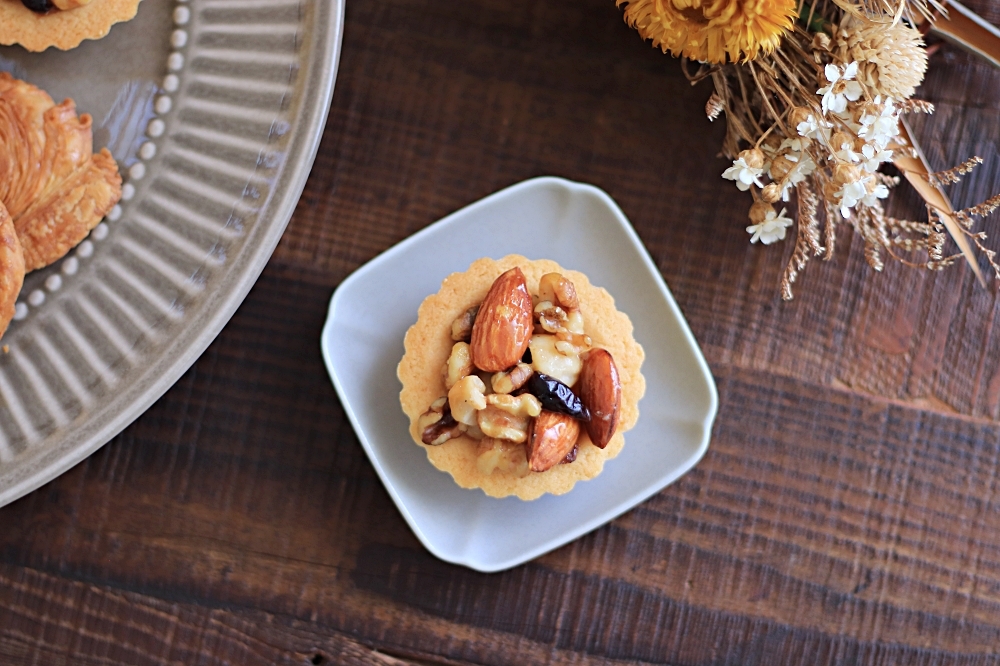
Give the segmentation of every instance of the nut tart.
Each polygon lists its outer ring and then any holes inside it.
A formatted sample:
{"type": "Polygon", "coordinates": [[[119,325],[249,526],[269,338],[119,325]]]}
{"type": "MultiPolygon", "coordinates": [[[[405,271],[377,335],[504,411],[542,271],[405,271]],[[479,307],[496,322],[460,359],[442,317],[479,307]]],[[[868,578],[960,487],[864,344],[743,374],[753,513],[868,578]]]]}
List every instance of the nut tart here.
{"type": "Polygon", "coordinates": [[[0,44],[6,45],[19,44],[29,51],[39,52],[51,47],[63,50],[75,48],[84,40],[101,38],[107,35],[113,24],[130,20],[136,15],[140,0],[0,0],[0,44]]]}
{"type": "Polygon", "coordinates": [[[107,148],[93,154],[91,120],[89,113],[77,116],[74,101],[66,100],[56,105],[47,93],[32,85],[0,72],[0,200],[7,208],[22,246],[26,271],[32,271],[55,262],[86,237],[121,197],[121,180],[116,163],[107,148]]]}
{"type": "Polygon", "coordinates": [[[624,434],[638,421],[638,404],[646,389],[640,370],[645,354],[633,337],[633,327],[627,315],[616,310],[613,297],[581,273],[564,269],[554,262],[512,255],[496,260],[486,258],[475,261],[467,271],[446,277],[439,292],[426,298],[404,340],[405,353],[396,371],[403,386],[400,398],[414,441],[425,448],[430,462],[464,488],[479,488],[492,497],[516,496],[524,500],[569,492],[577,481],[591,479],[602,471],[605,461],[616,456],[624,445],[624,434]]]}

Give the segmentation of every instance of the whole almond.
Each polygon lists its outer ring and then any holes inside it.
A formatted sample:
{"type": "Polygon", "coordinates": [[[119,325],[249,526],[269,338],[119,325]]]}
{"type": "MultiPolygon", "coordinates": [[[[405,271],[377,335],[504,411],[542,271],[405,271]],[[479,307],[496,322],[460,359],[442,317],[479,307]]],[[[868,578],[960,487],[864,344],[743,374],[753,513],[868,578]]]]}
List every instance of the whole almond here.
{"type": "Polygon", "coordinates": [[[592,349],[584,360],[577,386],[579,396],[584,405],[589,409],[591,418],[585,425],[592,443],[602,449],[606,447],[615,432],[620,415],[621,397],[621,384],[617,368],[611,354],[605,349],[592,349]]]}
{"type": "Polygon", "coordinates": [[[477,368],[490,372],[504,371],[518,363],[526,350],[533,330],[532,313],[532,300],[522,271],[516,267],[502,274],[495,280],[480,307],[472,329],[471,344],[472,361],[477,368]]]}
{"type": "Polygon", "coordinates": [[[526,450],[530,469],[535,472],[543,472],[565,460],[575,447],[580,431],[579,421],[567,415],[544,410],[535,418],[529,430],[526,450]]]}

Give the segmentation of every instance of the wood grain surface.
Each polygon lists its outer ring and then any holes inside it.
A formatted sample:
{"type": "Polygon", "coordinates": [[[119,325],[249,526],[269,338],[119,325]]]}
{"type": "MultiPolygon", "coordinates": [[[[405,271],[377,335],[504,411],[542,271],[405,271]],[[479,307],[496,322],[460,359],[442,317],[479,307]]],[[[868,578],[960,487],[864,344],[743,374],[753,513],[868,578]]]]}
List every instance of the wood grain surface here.
{"type": "MultiPolygon", "coordinates": [[[[1000,344],[996,283],[981,289],[964,266],[933,275],[893,265],[878,275],[866,267],[861,244],[843,234],[835,260],[811,263],[796,284],[796,300],[783,304],[777,286],[792,245],[751,246],[744,230],[750,199],[720,178],[722,126],[706,122],[702,109],[711,89],[687,84],[677,62],[642,43],[610,0],[468,0],[350,0],[336,94],[315,167],[290,226],[261,279],[220,337],[171,391],[123,433],[74,470],[0,511],[0,664],[664,664],[692,666],[779,664],[1000,664],[1000,344]],[[321,364],[318,340],[330,293],[349,273],[390,246],[457,208],[521,179],[549,174],[592,183],[610,192],[631,219],[688,318],[719,385],[720,410],[708,455],[690,474],[629,513],[571,544],[507,573],[485,575],[438,561],[417,543],[367,461],[321,364]]],[[[939,109],[914,125],[933,166],[943,168],[978,153],[987,163],[950,194],[964,206],[1000,190],[1000,72],[944,46],[919,94],[939,109]]],[[[1000,24],[1000,7],[986,0],[968,0],[986,19],[1000,24]]],[[[893,209],[916,216],[917,200],[900,189],[893,209]]],[[[986,227],[1000,248],[1000,222],[989,220],[986,227]]]]}

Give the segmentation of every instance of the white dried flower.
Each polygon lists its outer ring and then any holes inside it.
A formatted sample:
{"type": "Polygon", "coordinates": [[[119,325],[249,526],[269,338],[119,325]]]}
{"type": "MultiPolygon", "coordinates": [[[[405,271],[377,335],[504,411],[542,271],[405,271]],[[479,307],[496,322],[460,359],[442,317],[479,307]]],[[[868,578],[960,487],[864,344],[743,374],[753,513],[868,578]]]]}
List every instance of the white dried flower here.
{"type": "Polygon", "coordinates": [[[789,138],[784,139],[780,145],[779,152],[788,149],[797,153],[806,149],[810,145],[810,141],[807,137],[799,136],[801,137],[789,138]]]}
{"type": "Polygon", "coordinates": [[[852,208],[859,202],[868,195],[867,189],[864,182],[860,180],[846,183],[836,194],[839,203],[841,215],[846,219],[850,218],[852,208]]]}
{"type": "Polygon", "coordinates": [[[869,173],[875,173],[881,164],[887,162],[891,162],[893,158],[893,150],[886,150],[874,145],[866,143],[862,148],[861,157],[861,165],[864,170],[869,173]]]}
{"type": "Polygon", "coordinates": [[[899,134],[898,113],[891,98],[887,98],[882,102],[881,96],[877,96],[873,104],[864,110],[873,112],[863,114],[860,119],[860,127],[858,131],[858,136],[883,149],[899,134]]]}
{"type": "Polygon", "coordinates": [[[855,141],[856,137],[846,132],[838,132],[831,137],[830,143],[829,147],[833,158],[845,163],[858,163],[861,159],[861,155],[854,151],[855,141]]]}
{"type": "Polygon", "coordinates": [[[831,125],[826,121],[810,113],[806,119],[797,124],[796,129],[800,137],[809,139],[818,140],[825,143],[829,138],[831,130],[831,125]]]}
{"type": "Polygon", "coordinates": [[[764,186],[759,177],[763,174],[765,165],[761,151],[756,149],[742,151],[731,167],[725,170],[722,174],[723,178],[735,181],[738,189],[742,191],[747,191],[752,183],[761,188],[764,186]]]}
{"type": "Polygon", "coordinates": [[[753,205],[751,212],[751,221],[758,219],[757,223],[747,227],[746,231],[751,234],[751,243],[761,242],[768,245],[785,238],[787,228],[794,223],[785,216],[786,209],[782,209],[780,213],[776,213],[771,206],[762,202],[753,205]]]}
{"type": "Polygon", "coordinates": [[[872,176],[868,176],[862,181],[866,187],[867,194],[861,199],[861,203],[868,206],[874,206],[879,199],[886,199],[889,195],[889,189],[885,184],[879,183],[872,176]]]}
{"type": "Polygon", "coordinates": [[[845,113],[849,101],[856,101],[864,94],[861,84],[854,80],[858,69],[858,62],[852,62],[846,66],[842,68],[832,64],[825,65],[824,73],[829,85],[817,90],[817,94],[823,95],[822,100],[822,108],[824,113],[831,111],[837,114],[845,113]]]}
{"type": "Polygon", "coordinates": [[[790,154],[786,156],[795,163],[794,167],[787,173],[781,183],[782,186],[781,197],[783,201],[787,202],[792,188],[803,181],[816,170],[817,166],[810,155],[806,153],[801,154],[790,154]]]}
{"type": "Polygon", "coordinates": [[[860,204],[868,206],[873,206],[881,199],[887,198],[889,194],[888,186],[880,183],[871,175],[867,175],[859,179],[846,184],[836,193],[839,203],[841,215],[846,219],[850,218],[851,209],[860,204]]]}

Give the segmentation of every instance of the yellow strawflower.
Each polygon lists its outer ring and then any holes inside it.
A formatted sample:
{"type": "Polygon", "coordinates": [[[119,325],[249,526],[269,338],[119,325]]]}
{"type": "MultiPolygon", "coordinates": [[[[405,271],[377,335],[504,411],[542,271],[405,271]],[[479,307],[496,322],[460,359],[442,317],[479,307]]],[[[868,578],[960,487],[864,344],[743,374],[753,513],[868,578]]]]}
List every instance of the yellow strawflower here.
{"type": "Polygon", "coordinates": [[[728,57],[731,62],[752,60],[761,52],[770,54],[779,44],[783,33],[791,28],[797,13],[798,0],[615,0],[618,6],[625,5],[625,20],[632,27],[638,30],[643,39],[649,39],[665,53],[711,63],[725,63],[728,57]]]}

